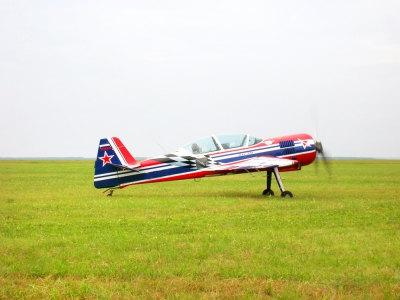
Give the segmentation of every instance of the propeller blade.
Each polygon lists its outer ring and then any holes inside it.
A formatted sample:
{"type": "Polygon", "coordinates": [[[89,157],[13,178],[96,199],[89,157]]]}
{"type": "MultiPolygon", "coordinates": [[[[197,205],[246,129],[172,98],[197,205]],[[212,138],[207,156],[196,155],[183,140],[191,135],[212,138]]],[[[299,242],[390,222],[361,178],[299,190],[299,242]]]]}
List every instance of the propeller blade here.
{"type": "Polygon", "coordinates": [[[322,144],[320,141],[315,141],[315,146],[318,158],[316,163],[315,164],[315,172],[318,173],[318,170],[319,162],[322,161],[329,176],[330,178],[332,175],[332,173],[329,161],[327,157],[324,152],[322,144]]]}
{"type": "Polygon", "coordinates": [[[332,173],[330,163],[327,157],[324,153],[320,153],[322,154],[320,155],[322,159],[324,165],[329,176],[330,177],[332,177],[332,173]]]}

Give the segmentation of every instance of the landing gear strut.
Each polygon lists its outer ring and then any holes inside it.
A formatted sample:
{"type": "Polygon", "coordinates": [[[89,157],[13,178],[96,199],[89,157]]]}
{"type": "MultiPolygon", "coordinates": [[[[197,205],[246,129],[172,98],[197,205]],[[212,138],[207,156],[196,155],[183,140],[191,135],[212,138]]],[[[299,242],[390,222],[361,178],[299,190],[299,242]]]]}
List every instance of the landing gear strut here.
{"type": "Polygon", "coordinates": [[[264,196],[269,196],[267,197],[274,196],[274,193],[271,189],[271,181],[272,173],[271,171],[267,171],[267,189],[264,190],[262,194],[264,196]]]}
{"type": "MultiPolygon", "coordinates": [[[[276,166],[273,170],[274,175],[279,187],[281,191],[281,197],[293,197],[293,194],[289,191],[285,191],[279,172],[278,168],[276,166]]],[[[274,193],[271,189],[272,173],[272,171],[267,171],[267,189],[265,189],[262,194],[262,195],[266,196],[270,196],[269,197],[274,195],[274,193]]]]}
{"type": "Polygon", "coordinates": [[[108,196],[112,197],[111,196],[113,195],[114,189],[111,188],[106,190],[103,192],[103,194],[107,192],[108,192],[107,195],[108,196]]]}

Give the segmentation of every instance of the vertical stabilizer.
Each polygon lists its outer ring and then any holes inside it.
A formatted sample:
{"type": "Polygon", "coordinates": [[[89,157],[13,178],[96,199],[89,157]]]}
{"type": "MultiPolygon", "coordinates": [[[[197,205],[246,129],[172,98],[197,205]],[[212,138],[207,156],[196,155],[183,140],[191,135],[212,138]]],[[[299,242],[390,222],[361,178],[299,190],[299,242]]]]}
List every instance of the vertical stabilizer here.
{"type": "Polygon", "coordinates": [[[116,137],[102,138],[99,143],[97,155],[95,163],[94,184],[95,188],[102,188],[119,187],[119,182],[118,178],[120,172],[125,168],[132,169],[140,166],[140,163],[135,160],[128,150],[120,140],[120,139],[116,137]]]}

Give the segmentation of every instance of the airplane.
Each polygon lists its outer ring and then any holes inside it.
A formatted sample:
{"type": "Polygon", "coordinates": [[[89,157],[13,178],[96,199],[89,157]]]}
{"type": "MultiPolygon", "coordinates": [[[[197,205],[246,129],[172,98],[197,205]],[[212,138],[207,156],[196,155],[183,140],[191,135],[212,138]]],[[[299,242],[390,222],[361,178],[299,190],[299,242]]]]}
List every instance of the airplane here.
{"type": "Polygon", "coordinates": [[[207,177],[258,172],[266,171],[266,189],[263,190],[262,195],[267,196],[273,196],[275,192],[271,189],[272,173],[273,173],[281,193],[281,197],[293,197],[292,193],[285,189],[279,172],[298,171],[314,162],[318,153],[326,161],[323,152],[322,143],[313,139],[309,134],[300,133],[291,135],[263,139],[245,134],[227,134],[213,135],[193,141],[174,152],[139,161],[134,158],[118,137],[111,137],[100,139],[97,156],[95,163],[94,186],[99,189],[106,188],[103,193],[108,192],[107,196],[112,196],[114,191],[132,185],[190,179],[196,179],[207,177]]]}

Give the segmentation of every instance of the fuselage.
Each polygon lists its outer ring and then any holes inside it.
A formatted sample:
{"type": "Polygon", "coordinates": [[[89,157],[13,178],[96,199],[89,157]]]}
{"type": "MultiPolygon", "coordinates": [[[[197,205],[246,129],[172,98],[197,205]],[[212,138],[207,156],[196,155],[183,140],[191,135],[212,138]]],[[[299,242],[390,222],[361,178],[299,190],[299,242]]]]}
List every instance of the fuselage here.
{"type": "Polygon", "coordinates": [[[115,186],[123,188],[130,185],[178,180],[243,173],[248,172],[264,171],[269,168],[260,168],[248,170],[244,169],[229,169],[229,165],[235,164],[260,157],[280,158],[296,162],[295,164],[279,167],[279,171],[291,171],[300,170],[302,166],[310,165],[315,159],[316,153],[314,141],[310,135],[303,133],[285,136],[263,139],[259,139],[246,135],[215,135],[192,142],[172,153],[155,157],[141,161],[139,166],[133,169],[109,168],[107,172],[95,173],[94,182],[96,188],[105,188],[115,186]],[[221,170],[221,166],[227,167],[221,170]]]}

